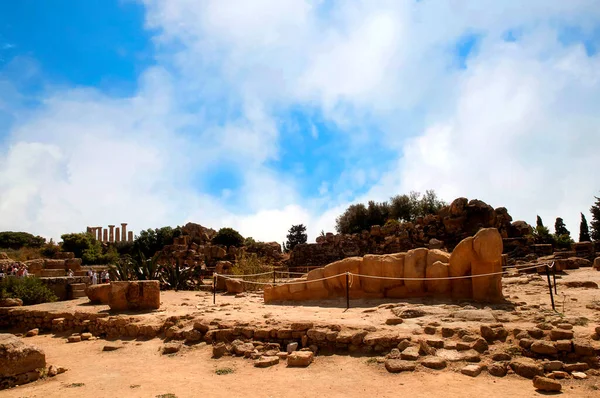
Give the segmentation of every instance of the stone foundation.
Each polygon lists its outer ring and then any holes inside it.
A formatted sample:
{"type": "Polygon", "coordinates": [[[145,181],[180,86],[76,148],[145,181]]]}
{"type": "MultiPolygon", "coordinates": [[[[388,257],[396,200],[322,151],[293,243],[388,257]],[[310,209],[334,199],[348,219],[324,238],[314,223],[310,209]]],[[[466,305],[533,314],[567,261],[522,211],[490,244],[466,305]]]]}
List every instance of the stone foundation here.
{"type": "Polygon", "coordinates": [[[158,281],[153,280],[149,281],[132,281],[126,282],[122,281],[110,283],[109,304],[111,310],[133,310],[156,309],[160,308],[160,286],[158,281]]]}
{"type": "Polygon", "coordinates": [[[264,295],[265,302],[292,300],[296,301],[325,299],[346,296],[346,273],[354,274],[349,276],[349,290],[350,298],[402,298],[431,296],[440,298],[467,299],[490,302],[499,302],[503,300],[501,281],[501,275],[460,279],[442,279],[452,277],[474,276],[502,271],[502,237],[495,228],[481,229],[474,237],[466,238],[457,245],[452,254],[436,249],[417,248],[404,253],[384,255],[366,255],[362,257],[350,257],[309,272],[305,282],[289,284],[265,288],[264,295]],[[392,278],[408,278],[404,280],[392,278]],[[425,280],[409,280],[413,278],[425,280]],[[335,278],[329,278],[341,274],[335,278]]]}
{"type": "Polygon", "coordinates": [[[44,277],[40,279],[44,285],[46,285],[49,289],[53,291],[60,301],[72,299],[72,292],[70,286],[76,284],[81,284],[90,285],[90,278],[86,276],[75,276],[73,277],[54,277],[50,278],[44,277]]]}

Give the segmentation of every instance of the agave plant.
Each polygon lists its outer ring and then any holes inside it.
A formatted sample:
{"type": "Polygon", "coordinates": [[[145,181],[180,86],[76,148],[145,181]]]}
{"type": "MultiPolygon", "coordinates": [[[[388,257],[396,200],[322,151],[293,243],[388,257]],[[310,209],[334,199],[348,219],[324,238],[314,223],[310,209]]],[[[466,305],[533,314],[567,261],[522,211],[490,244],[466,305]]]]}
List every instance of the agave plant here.
{"type": "Polygon", "coordinates": [[[178,261],[167,261],[165,264],[161,266],[160,279],[162,284],[163,284],[168,288],[176,290],[184,290],[189,289],[194,273],[194,267],[181,267],[178,261]]]}
{"type": "Polygon", "coordinates": [[[116,264],[109,267],[109,273],[112,280],[119,280],[123,281],[136,280],[158,280],[160,268],[159,261],[159,256],[155,256],[150,259],[146,259],[144,255],[140,251],[135,257],[128,255],[123,256],[116,264]]]}

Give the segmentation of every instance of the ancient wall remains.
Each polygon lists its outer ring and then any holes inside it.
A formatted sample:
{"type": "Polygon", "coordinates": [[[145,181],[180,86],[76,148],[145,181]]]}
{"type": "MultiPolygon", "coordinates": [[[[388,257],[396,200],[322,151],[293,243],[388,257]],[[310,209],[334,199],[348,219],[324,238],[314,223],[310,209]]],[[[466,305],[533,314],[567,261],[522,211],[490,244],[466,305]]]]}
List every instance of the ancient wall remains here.
{"type": "Polygon", "coordinates": [[[389,254],[408,251],[416,248],[425,247],[430,249],[445,248],[450,251],[462,240],[473,235],[481,228],[496,228],[504,241],[504,252],[513,257],[522,257],[531,252],[531,246],[534,242],[531,238],[532,228],[524,221],[514,221],[505,207],[494,208],[482,201],[458,198],[450,205],[441,209],[439,213],[417,218],[414,222],[390,222],[383,226],[374,226],[368,231],[357,234],[338,234],[328,233],[324,236],[319,236],[314,243],[297,245],[290,254],[289,267],[321,267],[327,264],[344,258],[372,254],[389,254]]]}
{"type": "Polygon", "coordinates": [[[133,241],[133,231],[127,231],[127,223],[121,223],[121,228],[117,227],[115,229],[115,225],[108,225],[108,229],[100,226],[94,227],[87,226],[86,232],[94,236],[94,238],[103,243],[129,242],[133,241]]]}
{"type": "Polygon", "coordinates": [[[503,300],[500,274],[488,276],[476,276],[502,272],[502,236],[496,228],[481,229],[474,237],[467,237],[459,243],[451,254],[438,249],[419,248],[400,253],[381,255],[366,255],[362,257],[352,257],[334,262],[322,268],[314,269],[308,273],[306,281],[265,288],[264,299],[266,303],[275,301],[292,300],[296,301],[325,299],[346,296],[346,273],[348,273],[350,298],[402,298],[430,296],[443,298],[462,299],[491,302],[498,302],[503,300]]]}

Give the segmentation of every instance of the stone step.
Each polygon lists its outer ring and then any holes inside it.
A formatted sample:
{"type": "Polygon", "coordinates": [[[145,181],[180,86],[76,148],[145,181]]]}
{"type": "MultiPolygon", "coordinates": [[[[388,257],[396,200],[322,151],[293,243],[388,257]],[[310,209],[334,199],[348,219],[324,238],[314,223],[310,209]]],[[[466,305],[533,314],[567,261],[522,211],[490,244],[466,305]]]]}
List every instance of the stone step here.
{"type": "Polygon", "coordinates": [[[74,284],[70,284],[72,290],[85,290],[86,286],[86,284],[84,283],[72,283],[74,284]]]}
{"type": "Polygon", "coordinates": [[[76,298],[87,297],[87,296],[84,290],[76,290],[72,291],[71,297],[74,299],[76,298]]]}
{"type": "Polygon", "coordinates": [[[74,276],[87,276],[87,271],[83,270],[84,271],[78,270],[80,271],[74,271],[74,276]]]}
{"type": "Polygon", "coordinates": [[[44,268],[50,270],[65,270],[66,268],[65,264],[57,264],[47,263],[44,268]]]}
{"type": "Polygon", "coordinates": [[[66,276],[66,271],[63,269],[43,269],[41,272],[41,276],[44,277],[62,277],[66,276]]]}

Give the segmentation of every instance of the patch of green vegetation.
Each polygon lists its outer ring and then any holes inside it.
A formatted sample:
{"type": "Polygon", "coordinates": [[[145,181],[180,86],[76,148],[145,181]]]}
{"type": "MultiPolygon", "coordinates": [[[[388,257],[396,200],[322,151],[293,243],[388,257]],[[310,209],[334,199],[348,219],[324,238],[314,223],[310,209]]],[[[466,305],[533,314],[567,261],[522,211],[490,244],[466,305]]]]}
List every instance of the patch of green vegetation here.
{"type": "Polygon", "coordinates": [[[131,390],[132,389],[141,387],[141,385],[133,384],[131,385],[130,386],[131,390]]]}
{"type": "Polygon", "coordinates": [[[215,373],[218,375],[224,375],[234,373],[234,369],[230,368],[226,367],[228,368],[220,368],[215,370],[215,373]]]}
{"type": "Polygon", "coordinates": [[[178,397],[174,394],[170,393],[165,393],[167,394],[162,394],[156,395],[156,398],[176,398],[178,397]]]}
{"type": "Polygon", "coordinates": [[[85,386],[85,384],[83,383],[72,383],[68,385],[66,385],[67,388],[80,387],[85,386]]]}
{"type": "Polygon", "coordinates": [[[377,362],[378,362],[376,357],[372,357],[368,358],[365,362],[367,364],[377,364],[377,362]]]}

